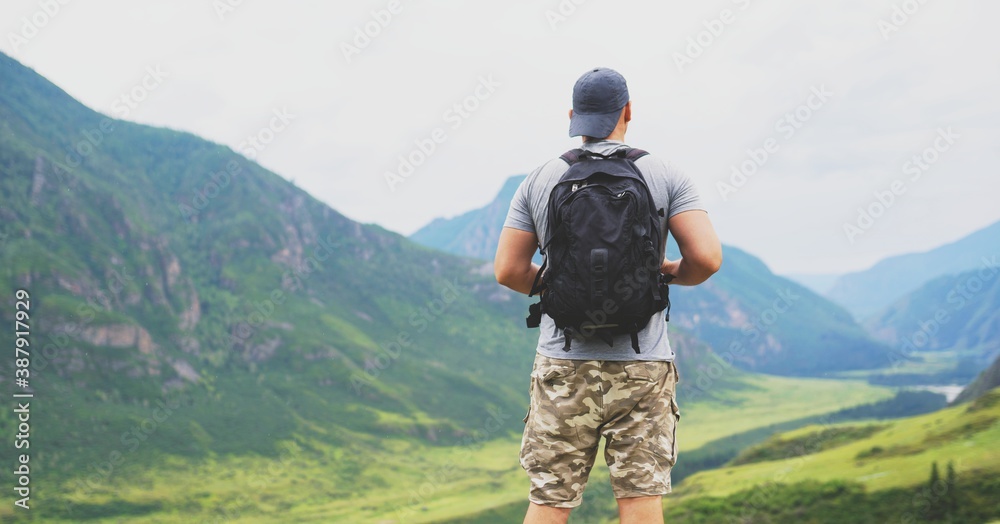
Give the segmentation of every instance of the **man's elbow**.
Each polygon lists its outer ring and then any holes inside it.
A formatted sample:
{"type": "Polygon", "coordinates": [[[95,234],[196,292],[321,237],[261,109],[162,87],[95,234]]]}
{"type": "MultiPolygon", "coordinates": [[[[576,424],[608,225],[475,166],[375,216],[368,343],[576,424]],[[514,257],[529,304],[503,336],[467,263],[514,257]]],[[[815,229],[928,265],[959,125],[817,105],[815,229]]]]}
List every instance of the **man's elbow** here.
{"type": "Polygon", "coordinates": [[[723,258],[721,249],[699,256],[696,260],[692,261],[695,271],[697,281],[701,283],[707,280],[721,269],[723,258]]]}
{"type": "Polygon", "coordinates": [[[495,268],[495,278],[498,284],[505,287],[509,287],[509,277],[506,273],[499,270],[495,268]]]}
{"type": "Polygon", "coordinates": [[[709,277],[713,275],[718,272],[721,268],[723,260],[723,255],[720,248],[717,252],[713,253],[711,257],[707,260],[705,264],[705,268],[707,272],[709,277]]]}
{"type": "Polygon", "coordinates": [[[516,279],[516,275],[508,266],[500,264],[494,264],[494,275],[497,282],[502,286],[512,288],[513,284],[516,279]]]}

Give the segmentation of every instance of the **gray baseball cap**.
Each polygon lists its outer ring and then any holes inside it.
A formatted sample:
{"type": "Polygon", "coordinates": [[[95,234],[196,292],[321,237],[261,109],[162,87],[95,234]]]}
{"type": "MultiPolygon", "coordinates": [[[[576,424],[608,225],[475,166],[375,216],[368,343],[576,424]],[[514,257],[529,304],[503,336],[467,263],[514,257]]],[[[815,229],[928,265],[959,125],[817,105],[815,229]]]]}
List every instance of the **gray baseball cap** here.
{"type": "Polygon", "coordinates": [[[569,133],[570,137],[585,136],[600,138],[607,137],[614,131],[623,109],[630,99],[626,82],[623,76],[613,69],[605,68],[596,68],[583,74],[575,84],[573,94],[573,114],[571,118],[569,133]]]}

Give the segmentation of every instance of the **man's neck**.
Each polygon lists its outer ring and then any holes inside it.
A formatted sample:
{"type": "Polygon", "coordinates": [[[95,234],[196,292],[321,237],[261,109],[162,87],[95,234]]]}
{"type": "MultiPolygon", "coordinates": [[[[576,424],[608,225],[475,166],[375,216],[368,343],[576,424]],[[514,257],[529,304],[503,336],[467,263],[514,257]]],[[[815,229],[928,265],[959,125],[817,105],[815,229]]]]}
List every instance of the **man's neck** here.
{"type": "Polygon", "coordinates": [[[605,138],[595,139],[588,140],[584,139],[583,142],[584,145],[590,144],[594,144],[604,142],[617,142],[624,143],[624,135],[613,135],[605,138]]]}
{"type": "Polygon", "coordinates": [[[625,131],[616,131],[604,138],[588,140],[584,137],[583,142],[585,144],[592,143],[596,143],[600,142],[607,141],[625,142],[625,131]]]}
{"type": "Polygon", "coordinates": [[[608,136],[605,140],[610,141],[625,142],[625,131],[621,130],[619,131],[617,130],[608,136]]]}

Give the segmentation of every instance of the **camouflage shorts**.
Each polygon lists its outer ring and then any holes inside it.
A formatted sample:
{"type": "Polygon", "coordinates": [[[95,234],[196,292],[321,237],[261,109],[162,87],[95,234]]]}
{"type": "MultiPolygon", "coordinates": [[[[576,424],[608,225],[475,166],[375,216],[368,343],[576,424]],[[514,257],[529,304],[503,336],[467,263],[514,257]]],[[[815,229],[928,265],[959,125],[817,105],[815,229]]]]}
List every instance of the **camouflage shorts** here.
{"type": "Polygon", "coordinates": [[[563,360],[537,354],[531,376],[530,403],[519,461],[531,480],[530,501],[542,505],[571,509],[579,505],[602,437],[606,439],[605,458],[610,470],[612,488],[616,498],[663,495],[670,492],[670,471],[676,460],[675,430],[680,414],[674,395],[678,376],[673,362],[563,360]]]}

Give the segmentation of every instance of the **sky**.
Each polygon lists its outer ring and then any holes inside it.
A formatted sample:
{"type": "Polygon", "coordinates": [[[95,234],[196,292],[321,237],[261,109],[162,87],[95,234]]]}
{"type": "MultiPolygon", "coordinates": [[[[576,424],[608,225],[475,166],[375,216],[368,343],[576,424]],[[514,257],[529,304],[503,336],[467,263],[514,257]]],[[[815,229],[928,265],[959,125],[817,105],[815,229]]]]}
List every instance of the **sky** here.
{"type": "Polygon", "coordinates": [[[219,0],[130,1],[122,0],[8,0],[0,4],[0,50],[31,67],[88,106],[114,117],[187,131],[233,148],[276,172],[352,219],[408,235],[437,217],[452,217],[490,202],[507,177],[528,172],[579,143],[567,133],[573,83],[584,72],[596,66],[614,67],[627,78],[634,108],[626,141],[672,162],[694,180],[723,242],[759,255],[776,273],[836,274],[865,269],[886,256],[927,250],[957,239],[999,220],[1000,112],[1000,3],[983,0],[713,0],[700,2],[609,0],[542,0],[487,3],[440,0],[315,1],[219,0]]]}

